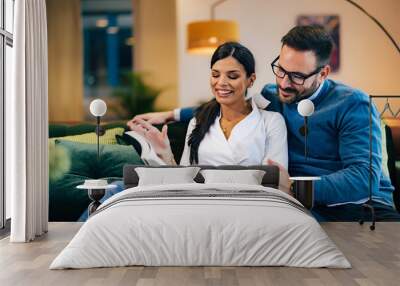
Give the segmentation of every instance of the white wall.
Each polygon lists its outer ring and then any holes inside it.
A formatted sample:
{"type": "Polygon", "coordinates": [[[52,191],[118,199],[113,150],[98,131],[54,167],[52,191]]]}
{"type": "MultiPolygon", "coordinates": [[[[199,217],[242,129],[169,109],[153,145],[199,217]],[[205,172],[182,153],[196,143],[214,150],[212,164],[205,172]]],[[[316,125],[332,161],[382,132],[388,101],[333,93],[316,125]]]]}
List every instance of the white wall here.
{"type": "MultiPolygon", "coordinates": [[[[398,70],[400,63],[400,55],[386,36],[367,16],[344,0],[229,0],[216,7],[216,19],[232,19],[238,21],[240,28],[240,35],[241,43],[250,48],[256,57],[256,69],[258,78],[251,92],[258,92],[265,83],[274,82],[274,78],[269,66],[270,62],[279,54],[281,38],[295,23],[298,14],[338,14],[340,18],[340,32],[341,64],[339,72],[332,74],[331,78],[338,80],[359,88],[371,94],[400,94],[400,78],[398,70]]],[[[178,69],[179,101],[181,106],[193,105],[200,101],[209,99],[211,95],[208,82],[209,76],[209,57],[190,55],[186,53],[186,24],[192,21],[210,19],[210,6],[216,0],[177,0],[178,63],[178,69]]],[[[354,0],[379,20],[400,45],[400,26],[398,18],[400,14],[400,0],[354,0]]]]}

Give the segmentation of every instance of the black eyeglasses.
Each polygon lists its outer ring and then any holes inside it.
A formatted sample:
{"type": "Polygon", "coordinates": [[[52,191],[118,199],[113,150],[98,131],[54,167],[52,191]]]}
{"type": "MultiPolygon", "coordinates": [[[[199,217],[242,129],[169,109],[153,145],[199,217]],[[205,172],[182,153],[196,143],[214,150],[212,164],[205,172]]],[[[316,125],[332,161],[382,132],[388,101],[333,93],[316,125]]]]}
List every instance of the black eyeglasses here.
{"type": "Polygon", "coordinates": [[[289,80],[293,83],[297,85],[303,85],[305,81],[306,80],[310,77],[318,73],[323,67],[323,66],[318,67],[318,68],[311,73],[307,75],[297,72],[289,72],[284,69],[278,65],[274,64],[279,60],[279,55],[271,64],[272,70],[275,75],[280,78],[284,78],[286,74],[287,75],[288,75],[289,80]]]}

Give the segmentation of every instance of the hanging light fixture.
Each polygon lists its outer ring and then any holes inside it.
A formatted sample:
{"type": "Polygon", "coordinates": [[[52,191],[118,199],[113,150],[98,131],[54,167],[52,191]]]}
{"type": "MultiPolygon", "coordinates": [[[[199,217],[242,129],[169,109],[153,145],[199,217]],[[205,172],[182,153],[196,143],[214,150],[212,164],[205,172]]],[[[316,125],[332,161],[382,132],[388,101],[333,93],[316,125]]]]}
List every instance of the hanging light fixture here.
{"type": "Polygon", "coordinates": [[[213,53],[216,48],[220,45],[225,42],[232,41],[239,41],[239,36],[238,25],[236,21],[220,20],[215,20],[215,8],[223,2],[227,0],[221,0],[214,3],[211,7],[211,20],[205,21],[200,21],[192,22],[188,24],[187,33],[187,40],[188,38],[187,48],[188,52],[192,54],[209,54],[213,53]]]}

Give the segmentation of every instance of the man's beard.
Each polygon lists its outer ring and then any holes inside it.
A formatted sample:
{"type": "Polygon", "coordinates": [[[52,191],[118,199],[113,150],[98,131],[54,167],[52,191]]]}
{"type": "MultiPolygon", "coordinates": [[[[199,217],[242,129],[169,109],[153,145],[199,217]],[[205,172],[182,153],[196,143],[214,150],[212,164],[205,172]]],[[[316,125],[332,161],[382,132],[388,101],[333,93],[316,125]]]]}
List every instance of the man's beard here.
{"type": "Polygon", "coordinates": [[[305,99],[311,96],[318,88],[317,82],[314,82],[310,88],[301,93],[297,90],[293,88],[286,88],[284,89],[279,87],[279,84],[277,84],[277,92],[279,99],[282,103],[290,104],[298,102],[303,99],[305,99]],[[284,92],[293,94],[294,95],[289,98],[285,98],[284,100],[280,94],[280,90],[284,91],[284,92]]]}

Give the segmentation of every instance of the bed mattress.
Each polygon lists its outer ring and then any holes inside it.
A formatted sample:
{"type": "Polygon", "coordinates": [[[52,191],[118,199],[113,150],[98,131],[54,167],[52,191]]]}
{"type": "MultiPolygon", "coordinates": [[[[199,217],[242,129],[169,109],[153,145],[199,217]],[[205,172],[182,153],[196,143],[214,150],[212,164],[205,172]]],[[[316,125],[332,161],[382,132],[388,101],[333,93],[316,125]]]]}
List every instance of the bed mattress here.
{"type": "Polygon", "coordinates": [[[276,189],[254,185],[226,184],[194,184],[184,184],[134,187],[123,191],[106,200],[81,228],[72,240],[51,264],[50,269],[109,267],[137,265],[152,266],[279,266],[349,268],[350,264],[343,254],[330,239],[310,213],[295,199],[276,189]]]}

